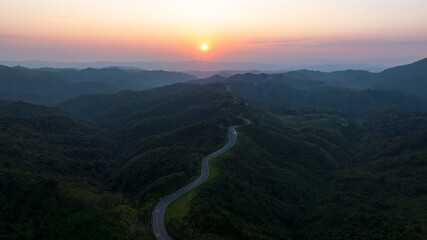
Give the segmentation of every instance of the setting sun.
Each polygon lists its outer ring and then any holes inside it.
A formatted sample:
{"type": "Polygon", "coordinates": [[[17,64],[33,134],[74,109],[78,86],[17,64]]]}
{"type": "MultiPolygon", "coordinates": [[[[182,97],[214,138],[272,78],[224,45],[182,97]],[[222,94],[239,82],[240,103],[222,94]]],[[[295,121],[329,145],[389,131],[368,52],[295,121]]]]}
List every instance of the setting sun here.
{"type": "Polygon", "coordinates": [[[207,51],[209,47],[208,46],[207,44],[202,44],[200,47],[202,51],[207,51]]]}

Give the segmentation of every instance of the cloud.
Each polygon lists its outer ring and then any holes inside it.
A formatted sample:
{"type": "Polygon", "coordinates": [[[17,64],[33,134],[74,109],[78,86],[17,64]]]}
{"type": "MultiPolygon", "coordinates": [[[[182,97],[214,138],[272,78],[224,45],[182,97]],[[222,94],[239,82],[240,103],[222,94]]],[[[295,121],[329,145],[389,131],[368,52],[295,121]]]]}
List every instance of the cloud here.
{"type": "Polygon", "coordinates": [[[414,40],[410,40],[376,39],[370,39],[348,40],[334,40],[326,38],[300,38],[298,39],[279,39],[273,40],[265,39],[249,41],[248,43],[252,44],[256,44],[274,47],[287,47],[291,46],[310,47],[350,47],[389,46],[427,46],[427,39],[414,40]]]}
{"type": "Polygon", "coordinates": [[[292,39],[263,39],[253,40],[248,42],[249,44],[253,44],[269,46],[274,47],[280,47],[299,46],[303,46],[316,44],[320,42],[329,40],[331,39],[319,38],[296,38],[292,39]]]}
{"type": "Polygon", "coordinates": [[[374,46],[422,46],[427,45],[427,40],[391,40],[376,39],[372,40],[345,40],[339,41],[323,42],[315,44],[309,45],[307,46],[314,47],[360,47],[367,46],[365,47],[374,46]]]}
{"type": "Polygon", "coordinates": [[[292,44],[300,41],[305,39],[284,39],[280,40],[256,40],[250,41],[247,43],[258,44],[292,44]]]}
{"type": "Polygon", "coordinates": [[[11,39],[16,38],[19,36],[8,34],[4,34],[0,33],[0,38],[5,39],[11,39]]]}

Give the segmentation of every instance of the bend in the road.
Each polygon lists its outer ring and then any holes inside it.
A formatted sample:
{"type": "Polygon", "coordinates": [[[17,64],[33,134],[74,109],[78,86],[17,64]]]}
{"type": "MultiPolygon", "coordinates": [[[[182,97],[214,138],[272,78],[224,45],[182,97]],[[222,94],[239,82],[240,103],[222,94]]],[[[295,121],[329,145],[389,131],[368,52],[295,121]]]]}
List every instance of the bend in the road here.
{"type": "MultiPolygon", "coordinates": [[[[195,188],[207,180],[209,176],[209,160],[220,155],[228,150],[233,147],[236,142],[237,137],[237,133],[235,129],[242,125],[236,125],[228,128],[228,133],[229,141],[224,147],[217,151],[205,157],[202,161],[201,172],[200,176],[196,180],[173,193],[167,196],[158,202],[153,212],[153,216],[152,221],[153,231],[155,235],[158,240],[172,240],[167,233],[165,228],[164,219],[166,211],[168,205],[181,196],[195,188]]],[[[243,118],[246,124],[251,124],[250,120],[243,118]]]]}

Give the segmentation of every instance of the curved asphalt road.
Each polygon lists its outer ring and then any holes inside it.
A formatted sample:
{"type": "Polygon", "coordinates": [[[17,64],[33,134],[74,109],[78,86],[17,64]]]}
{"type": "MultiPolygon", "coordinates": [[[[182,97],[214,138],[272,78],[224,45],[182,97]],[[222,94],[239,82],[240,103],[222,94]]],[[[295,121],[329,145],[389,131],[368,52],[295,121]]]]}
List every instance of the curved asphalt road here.
{"type": "MultiPolygon", "coordinates": [[[[153,231],[155,235],[158,240],[173,240],[168,235],[165,228],[164,222],[164,218],[168,205],[178,198],[184,194],[200,185],[208,179],[209,175],[209,168],[208,163],[210,159],[218,156],[225,152],[234,146],[235,142],[236,144],[237,133],[235,129],[242,125],[236,125],[228,128],[228,133],[229,141],[226,146],[219,150],[205,157],[202,161],[201,175],[198,179],[184,187],[171,194],[159,201],[154,210],[153,215],[152,221],[153,231]]],[[[244,118],[247,124],[251,123],[248,119],[244,118]]]]}

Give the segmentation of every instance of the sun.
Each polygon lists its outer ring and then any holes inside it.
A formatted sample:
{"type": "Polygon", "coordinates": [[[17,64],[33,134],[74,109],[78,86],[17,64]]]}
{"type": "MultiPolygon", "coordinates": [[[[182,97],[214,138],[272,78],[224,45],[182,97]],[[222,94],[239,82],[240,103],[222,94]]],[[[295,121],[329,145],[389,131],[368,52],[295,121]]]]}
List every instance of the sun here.
{"type": "Polygon", "coordinates": [[[200,47],[203,52],[204,50],[204,52],[208,50],[209,48],[210,47],[206,44],[202,44],[200,47]]]}

